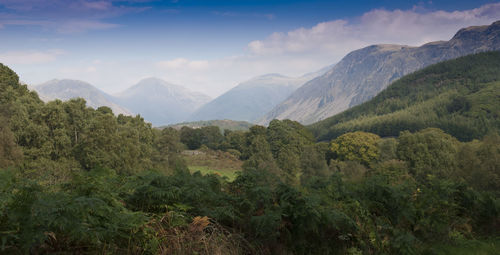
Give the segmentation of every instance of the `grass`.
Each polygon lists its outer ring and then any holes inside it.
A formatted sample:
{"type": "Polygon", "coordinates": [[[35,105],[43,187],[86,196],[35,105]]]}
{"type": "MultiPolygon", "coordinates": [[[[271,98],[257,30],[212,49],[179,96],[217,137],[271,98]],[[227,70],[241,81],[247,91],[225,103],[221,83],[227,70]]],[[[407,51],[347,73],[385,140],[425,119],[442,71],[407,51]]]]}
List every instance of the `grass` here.
{"type": "Polygon", "coordinates": [[[236,178],[237,174],[238,171],[236,171],[232,169],[216,169],[210,168],[206,166],[188,166],[189,169],[191,173],[197,172],[199,171],[202,175],[213,174],[219,175],[219,176],[223,177],[227,177],[227,180],[231,182],[232,181],[236,178]]]}
{"type": "Polygon", "coordinates": [[[183,156],[186,162],[191,173],[199,171],[202,175],[210,174],[214,174],[218,175],[222,177],[227,177],[228,181],[232,181],[237,177],[237,172],[242,170],[242,161],[233,155],[227,152],[219,151],[215,151],[207,149],[205,150],[191,151],[187,151],[183,152],[183,156]]]}

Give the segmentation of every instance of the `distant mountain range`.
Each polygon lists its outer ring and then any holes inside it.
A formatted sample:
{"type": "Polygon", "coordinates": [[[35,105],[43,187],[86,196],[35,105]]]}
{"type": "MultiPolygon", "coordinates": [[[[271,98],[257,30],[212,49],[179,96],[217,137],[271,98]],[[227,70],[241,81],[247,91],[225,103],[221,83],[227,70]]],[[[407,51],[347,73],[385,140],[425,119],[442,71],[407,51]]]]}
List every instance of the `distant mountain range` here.
{"type": "Polygon", "coordinates": [[[66,100],[76,97],[83,97],[91,107],[108,106],[116,113],[129,114],[139,114],[155,126],[191,121],[226,119],[251,122],[265,125],[273,119],[289,119],[296,120],[304,124],[310,124],[329,117],[371,99],[394,81],[405,75],[435,63],[478,52],[500,50],[500,20],[488,26],[477,26],[460,29],[451,40],[434,42],[417,47],[398,45],[374,45],[351,52],[335,65],[297,78],[288,77],[278,74],[269,74],[256,77],[242,83],[211,101],[208,96],[156,78],[145,79],[119,94],[111,96],[84,82],[72,80],[53,80],[34,87],[43,100],[59,99],[66,100]]]}
{"type": "Polygon", "coordinates": [[[292,78],[277,74],[268,74],[253,78],[238,85],[205,105],[199,109],[187,119],[191,121],[225,119],[253,122],[260,118],[265,113],[269,111],[275,106],[281,102],[295,90],[309,80],[311,79],[307,77],[292,78]]]}
{"type": "Polygon", "coordinates": [[[43,101],[49,101],[57,99],[64,101],[79,97],[85,99],[88,106],[95,108],[102,106],[107,106],[111,108],[115,114],[132,115],[130,111],[114,102],[114,98],[111,96],[100,90],[88,83],[77,80],[63,79],[61,80],[53,79],[42,84],[30,87],[35,90],[43,101]]]}
{"type": "Polygon", "coordinates": [[[115,96],[115,101],[128,109],[134,113],[140,114],[144,119],[150,122],[155,126],[164,125],[182,122],[198,108],[211,100],[211,98],[201,93],[191,91],[181,86],[171,84],[156,78],[147,78],[115,96]]]}
{"type": "Polygon", "coordinates": [[[39,93],[41,98],[47,101],[56,99],[67,100],[78,97],[84,98],[90,107],[109,106],[117,114],[139,114],[146,120],[157,126],[179,123],[184,121],[217,120],[234,120],[254,122],[288,96],[296,89],[306,82],[322,74],[332,67],[326,67],[320,70],[296,78],[288,77],[278,74],[269,74],[256,77],[240,84],[222,95],[211,101],[209,97],[201,93],[191,91],[183,87],[171,84],[158,78],[149,78],[142,80],[135,85],[120,93],[112,96],[105,93],[85,82],[76,80],[53,80],[32,88],[39,93]]]}
{"type": "Polygon", "coordinates": [[[460,29],[450,41],[441,41],[429,43],[419,47],[414,47],[398,45],[375,45],[351,52],[325,74],[308,82],[291,94],[288,98],[278,105],[260,120],[259,124],[266,124],[273,119],[289,119],[296,120],[304,124],[309,124],[327,118],[368,100],[372,98],[398,78],[432,64],[446,60],[474,53],[495,50],[500,50],[500,20],[488,26],[477,26],[460,29]]]}
{"type": "Polygon", "coordinates": [[[47,101],[58,99],[65,101],[70,99],[79,97],[86,100],[88,106],[95,108],[102,106],[107,106],[111,108],[115,114],[124,114],[126,115],[139,114],[146,120],[156,126],[182,122],[198,108],[202,105],[210,101],[210,97],[198,92],[193,92],[183,87],[171,84],[156,78],[148,78],[141,81],[137,84],[122,92],[117,95],[112,96],[83,81],[66,79],[60,80],[52,80],[31,88],[37,92],[42,100],[47,101]]]}

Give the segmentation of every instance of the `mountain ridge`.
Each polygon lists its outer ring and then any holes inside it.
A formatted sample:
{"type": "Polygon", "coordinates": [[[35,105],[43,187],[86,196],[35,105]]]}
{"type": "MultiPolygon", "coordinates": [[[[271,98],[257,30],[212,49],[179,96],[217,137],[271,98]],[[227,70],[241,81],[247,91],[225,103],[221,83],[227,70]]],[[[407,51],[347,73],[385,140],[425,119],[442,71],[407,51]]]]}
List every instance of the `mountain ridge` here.
{"type": "Polygon", "coordinates": [[[95,108],[102,106],[106,106],[111,108],[115,114],[133,115],[128,109],[127,109],[114,102],[113,97],[90,84],[84,81],[71,79],[53,79],[35,86],[30,86],[30,89],[35,90],[39,95],[42,100],[46,102],[57,99],[65,101],[75,98],[82,98],[86,100],[88,106],[95,108]]]}
{"type": "Polygon", "coordinates": [[[165,125],[182,122],[193,112],[201,106],[208,102],[211,98],[199,92],[195,92],[181,86],[169,83],[161,79],[153,77],[141,79],[138,83],[119,93],[115,94],[115,99],[119,104],[123,105],[135,113],[140,113],[142,117],[156,126],[165,125]]]}
{"type": "Polygon", "coordinates": [[[349,53],[342,60],[326,73],[306,83],[268,113],[257,122],[266,125],[272,119],[284,119],[288,118],[306,124],[310,124],[336,114],[370,99],[381,91],[398,78],[432,64],[470,54],[490,50],[500,50],[500,20],[489,25],[469,27],[461,29],[448,41],[439,41],[427,43],[418,47],[390,44],[372,45],[349,53]]]}
{"type": "Polygon", "coordinates": [[[500,51],[492,51],[469,55],[431,65],[425,68],[404,76],[393,83],[375,97],[370,100],[331,117],[308,126],[318,140],[328,141],[348,132],[361,131],[374,133],[384,137],[398,136],[401,131],[409,130],[413,132],[426,128],[439,128],[463,141],[468,141],[481,138],[489,132],[500,130],[500,51]]]}
{"type": "Polygon", "coordinates": [[[300,86],[309,80],[325,72],[327,68],[323,68],[317,71],[309,73],[299,77],[290,77],[276,73],[270,73],[254,77],[246,81],[240,83],[231,89],[200,108],[189,117],[187,121],[192,121],[222,119],[230,119],[240,121],[254,122],[261,118],[263,114],[269,111],[294,91],[300,86]]]}

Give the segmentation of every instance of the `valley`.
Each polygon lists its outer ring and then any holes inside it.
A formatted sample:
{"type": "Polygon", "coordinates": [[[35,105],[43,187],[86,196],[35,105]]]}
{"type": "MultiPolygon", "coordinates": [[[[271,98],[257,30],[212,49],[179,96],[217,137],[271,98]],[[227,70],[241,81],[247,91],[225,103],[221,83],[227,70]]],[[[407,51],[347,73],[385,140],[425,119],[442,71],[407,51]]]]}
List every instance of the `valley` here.
{"type": "Polygon", "coordinates": [[[19,1],[0,1],[0,207],[0,254],[171,254],[236,255],[313,254],[354,255],[393,254],[424,255],[499,254],[500,238],[500,3],[481,1],[376,2],[294,1],[59,1],[19,1]]]}

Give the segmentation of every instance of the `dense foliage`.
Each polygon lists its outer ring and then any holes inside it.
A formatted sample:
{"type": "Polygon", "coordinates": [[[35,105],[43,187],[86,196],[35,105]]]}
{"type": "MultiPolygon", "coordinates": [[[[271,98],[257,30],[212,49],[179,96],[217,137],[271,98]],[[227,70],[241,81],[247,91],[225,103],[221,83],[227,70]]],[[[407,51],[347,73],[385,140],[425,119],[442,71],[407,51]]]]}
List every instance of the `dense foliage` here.
{"type": "Polygon", "coordinates": [[[332,117],[311,125],[310,128],[318,140],[329,140],[348,132],[361,131],[374,133],[384,137],[389,136],[398,136],[401,131],[408,130],[413,132],[428,127],[435,127],[441,129],[462,141],[469,141],[473,139],[479,139],[491,131],[500,130],[500,52],[488,52],[463,57],[433,65],[399,79],[371,100],[332,117]]]}
{"type": "MultiPolygon", "coordinates": [[[[216,127],[155,130],[139,116],[114,116],[109,108],[103,107],[96,110],[86,107],[84,100],[56,101],[45,104],[19,82],[16,74],[2,64],[0,68],[0,240],[0,253],[14,254],[77,253],[138,254],[439,254],[441,247],[462,245],[477,242],[488,251],[498,250],[500,230],[500,136],[495,131],[472,141],[463,142],[440,129],[428,128],[398,133],[393,137],[364,132],[348,132],[327,142],[315,143],[313,135],[298,122],[273,120],[268,127],[254,126],[248,131],[221,131],[216,127]],[[189,174],[180,153],[183,149],[207,148],[220,150],[244,161],[242,170],[233,182],[216,175],[189,174]]],[[[494,115],[485,115],[482,123],[495,123],[494,115]]],[[[485,78],[491,73],[485,68],[485,78]]]]}

